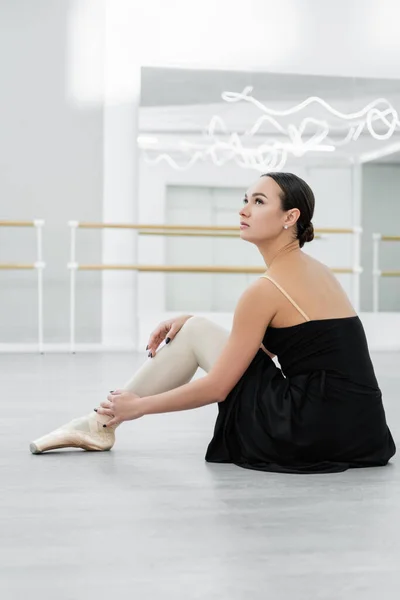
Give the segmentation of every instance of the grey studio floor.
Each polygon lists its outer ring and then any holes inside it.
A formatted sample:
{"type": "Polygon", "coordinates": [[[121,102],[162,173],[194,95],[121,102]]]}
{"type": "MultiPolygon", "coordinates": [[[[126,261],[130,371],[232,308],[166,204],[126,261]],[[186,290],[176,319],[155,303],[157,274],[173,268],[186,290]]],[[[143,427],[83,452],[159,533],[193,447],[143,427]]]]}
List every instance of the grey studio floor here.
{"type": "MultiPolygon", "coordinates": [[[[212,433],[217,405],[186,412],[151,416],[123,425],[117,432],[117,443],[110,453],[89,453],[79,450],[65,450],[38,456],[30,455],[28,442],[74,417],[90,411],[110,390],[120,386],[146,358],[144,354],[108,354],[0,355],[1,413],[2,417],[0,462],[1,472],[0,598],[7,600],[175,599],[343,600],[397,600],[400,595],[400,468],[395,460],[386,468],[353,470],[332,475],[284,475],[245,470],[232,465],[207,464],[203,457],[212,433]]],[[[396,441],[400,441],[400,354],[379,352],[372,357],[384,395],[387,417],[396,441]]]]}

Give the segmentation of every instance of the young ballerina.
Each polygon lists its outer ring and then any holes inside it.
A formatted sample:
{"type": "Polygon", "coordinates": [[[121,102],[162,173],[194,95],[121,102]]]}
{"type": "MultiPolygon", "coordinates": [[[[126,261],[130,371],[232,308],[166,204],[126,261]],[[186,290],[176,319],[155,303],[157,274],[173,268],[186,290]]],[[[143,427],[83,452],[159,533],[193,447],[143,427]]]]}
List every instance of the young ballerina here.
{"type": "Polygon", "coordinates": [[[149,359],[122,389],[112,392],[101,405],[87,416],[74,420],[31,444],[31,452],[38,453],[61,447],[78,447],[87,450],[109,450],[114,444],[116,427],[125,421],[141,418],[145,415],[198,408],[213,403],[218,403],[218,415],[213,436],[206,454],[206,460],[212,462],[229,462],[251,469],[296,473],[337,472],[352,467],[383,466],[395,454],[396,448],[387,425],[380,390],[374,373],[362,324],[337,280],[328,268],[302,251],[303,244],[313,240],[314,194],[301,178],[289,173],[269,173],[260,177],[245,194],[240,212],[240,237],[257,246],[267,266],[267,272],[248,287],[238,301],[231,333],[204,318],[187,315],[161,323],[152,334],[148,343],[149,359]],[[198,367],[207,372],[203,378],[191,381],[198,367]],[[278,357],[280,369],[273,360],[274,356],[278,357]]]}

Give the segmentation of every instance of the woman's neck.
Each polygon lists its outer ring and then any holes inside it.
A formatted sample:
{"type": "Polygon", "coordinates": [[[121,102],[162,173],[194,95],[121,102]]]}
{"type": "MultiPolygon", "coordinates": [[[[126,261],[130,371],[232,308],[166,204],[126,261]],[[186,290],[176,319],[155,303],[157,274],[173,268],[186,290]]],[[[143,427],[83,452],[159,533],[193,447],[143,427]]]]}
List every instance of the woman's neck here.
{"type": "Polygon", "coordinates": [[[269,245],[268,247],[260,248],[259,249],[268,268],[269,269],[274,262],[281,259],[285,256],[291,253],[300,251],[300,248],[298,240],[293,240],[283,245],[282,242],[269,245]]]}

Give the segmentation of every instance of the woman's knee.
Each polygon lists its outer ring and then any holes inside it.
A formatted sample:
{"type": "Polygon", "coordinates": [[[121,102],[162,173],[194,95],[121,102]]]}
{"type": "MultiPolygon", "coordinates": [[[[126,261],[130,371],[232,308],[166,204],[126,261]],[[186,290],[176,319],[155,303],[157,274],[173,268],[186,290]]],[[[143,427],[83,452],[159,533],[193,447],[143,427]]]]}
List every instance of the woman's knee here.
{"type": "Polygon", "coordinates": [[[182,334],[187,336],[192,340],[202,339],[219,340],[226,340],[229,335],[229,331],[216,323],[205,317],[197,316],[193,316],[184,324],[181,330],[182,334]]]}
{"type": "Polygon", "coordinates": [[[198,316],[191,316],[185,323],[179,333],[183,332],[189,336],[196,335],[205,330],[210,328],[213,324],[210,320],[204,317],[198,316]]]}
{"type": "Polygon", "coordinates": [[[181,329],[182,335],[187,336],[187,343],[193,352],[200,367],[207,372],[211,369],[223,348],[229,336],[229,332],[219,325],[205,317],[194,316],[189,319],[181,329]]]}

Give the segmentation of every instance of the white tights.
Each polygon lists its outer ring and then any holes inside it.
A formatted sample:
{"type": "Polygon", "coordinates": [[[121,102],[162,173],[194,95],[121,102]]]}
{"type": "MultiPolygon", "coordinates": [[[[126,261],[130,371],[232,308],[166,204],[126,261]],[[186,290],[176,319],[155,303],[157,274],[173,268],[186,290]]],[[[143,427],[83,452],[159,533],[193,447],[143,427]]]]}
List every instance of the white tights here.
{"type": "Polygon", "coordinates": [[[203,317],[194,316],[189,319],[171,342],[160,349],[153,358],[149,358],[128,382],[124,385],[124,389],[131,391],[142,397],[162,393],[183,385],[190,381],[199,367],[208,373],[220,354],[229,336],[229,332],[222,327],[203,317]]]}
{"type": "MultiPolygon", "coordinates": [[[[142,397],[153,395],[168,391],[189,382],[199,367],[208,373],[221,353],[229,334],[225,329],[202,317],[191,317],[183,326],[172,341],[160,349],[152,359],[148,358],[143,365],[125,385],[124,389],[131,391],[142,397]]],[[[101,425],[110,421],[110,417],[91,411],[88,415],[75,419],[58,429],[37,440],[31,444],[31,452],[38,453],[52,449],[63,447],[80,447],[86,449],[109,449],[114,444],[114,431],[102,429],[101,425]]]]}

